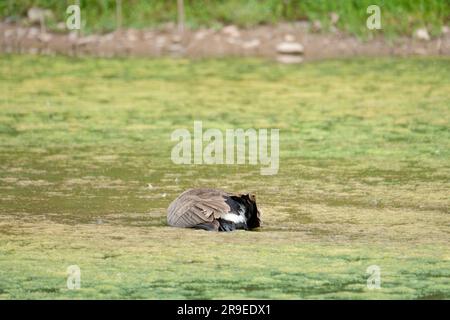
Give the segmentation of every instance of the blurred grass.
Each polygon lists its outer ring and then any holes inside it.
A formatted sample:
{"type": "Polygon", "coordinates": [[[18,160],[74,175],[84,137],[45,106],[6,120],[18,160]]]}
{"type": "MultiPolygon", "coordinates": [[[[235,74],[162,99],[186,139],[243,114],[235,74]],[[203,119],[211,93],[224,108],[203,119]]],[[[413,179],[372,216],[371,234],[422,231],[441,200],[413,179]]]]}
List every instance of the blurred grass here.
{"type": "Polygon", "coordinates": [[[199,60],[171,59],[107,59],[18,56],[4,55],[0,63],[0,298],[261,298],[418,299],[450,297],[450,225],[448,187],[450,175],[450,59],[360,59],[348,61],[330,61],[288,66],[254,59],[199,60]],[[205,128],[280,128],[280,172],[275,176],[260,176],[259,166],[237,165],[174,165],[170,159],[172,130],[183,128],[193,130],[193,120],[202,120],[205,128]],[[186,188],[204,186],[256,193],[265,226],[258,232],[212,233],[166,227],[165,216],[167,205],[186,188]],[[66,268],[73,263],[81,267],[81,290],[71,291],[66,288],[66,268]],[[371,265],[380,265],[382,279],[381,290],[368,290],[366,268],[371,265]]]}
{"type": "MultiPolygon", "coordinates": [[[[376,34],[366,28],[367,7],[374,4],[380,6],[382,17],[382,30],[378,31],[390,37],[400,35],[411,35],[416,28],[427,27],[432,35],[440,34],[442,26],[450,21],[450,0],[419,0],[415,1],[401,0],[344,0],[340,1],[326,0],[266,0],[262,1],[254,0],[245,1],[233,0],[224,1],[210,0],[185,0],[186,24],[194,29],[203,26],[215,27],[228,24],[236,24],[243,27],[247,27],[262,24],[270,24],[282,21],[313,20],[320,20],[326,31],[330,26],[330,12],[336,12],[340,18],[336,27],[364,38],[376,34]]],[[[176,1],[156,0],[149,1],[123,0],[123,26],[136,28],[153,27],[169,22],[176,22],[177,10],[176,1]]],[[[113,30],[115,26],[115,0],[81,0],[83,27],[85,32],[101,32],[113,30]]],[[[52,9],[57,21],[64,21],[66,7],[76,1],[44,0],[5,0],[0,3],[0,16],[18,18],[26,16],[27,9],[33,6],[52,9]]]]}

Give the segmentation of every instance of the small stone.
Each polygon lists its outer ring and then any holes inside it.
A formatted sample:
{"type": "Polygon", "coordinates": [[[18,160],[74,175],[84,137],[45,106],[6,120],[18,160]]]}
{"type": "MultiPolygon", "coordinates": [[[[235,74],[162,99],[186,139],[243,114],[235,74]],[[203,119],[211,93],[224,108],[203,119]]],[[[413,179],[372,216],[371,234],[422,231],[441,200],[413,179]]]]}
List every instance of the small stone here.
{"type": "Polygon", "coordinates": [[[287,42],[293,42],[295,41],[295,37],[294,36],[290,34],[286,34],[284,37],[284,41],[287,42]]]}
{"type": "Polygon", "coordinates": [[[239,29],[235,26],[234,25],[231,25],[224,27],[222,30],[223,33],[231,37],[240,37],[240,33],[239,29]]]}
{"type": "Polygon", "coordinates": [[[164,192],[161,196],[164,198],[167,196],[166,192],[165,194],[164,192]]]}
{"type": "Polygon", "coordinates": [[[153,187],[151,183],[148,183],[147,186],[148,189],[153,189],[153,187]]]}
{"type": "Polygon", "coordinates": [[[174,43],[169,46],[169,50],[171,53],[173,57],[179,57],[183,55],[184,51],[184,49],[182,45],[178,43],[174,43]]]}
{"type": "Polygon", "coordinates": [[[303,54],[304,50],[304,48],[302,44],[294,42],[283,42],[279,44],[278,44],[276,48],[277,52],[281,54],[285,54],[298,55],[303,54]]]}
{"type": "Polygon", "coordinates": [[[314,20],[311,27],[313,32],[320,32],[322,29],[322,25],[320,21],[318,20],[314,20]]]}
{"type": "Polygon", "coordinates": [[[251,49],[256,48],[260,46],[261,42],[259,39],[251,39],[253,40],[243,42],[242,45],[243,48],[247,49],[251,49]]]}
{"type": "Polygon", "coordinates": [[[153,34],[152,32],[145,32],[144,35],[144,40],[148,40],[152,39],[154,35],[153,34]]]}
{"type": "Polygon", "coordinates": [[[338,24],[337,23],[339,20],[339,15],[335,12],[331,12],[330,15],[330,21],[332,25],[338,24]]]}
{"type": "Polygon", "coordinates": [[[162,25],[162,30],[169,31],[171,31],[175,29],[176,28],[176,24],[173,22],[167,22],[162,25]]]}
{"type": "Polygon", "coordinates": [[[85,45],[97,42],[98,40],[97,36],[93,35],[85,37],[79,39],[77,43],[77,44],[82,46],[85,45]]]}
{"type": "Polygon", "coordinates": [[[26,29],[22,28],[18,28],[17,30],[17,34],[18,38],[21,38],[25,36],[26,34],[26,29]]]}
{"type": "Polygon", "coordinates": [[[230,38],[226,38],[226,42],[230,44],[235,45],[241,43],[240,39],[238,38],[228,37],[230,38]]]}
{"type": "Polygon", "coordinates": [[[127,40],[131,42],[134,42],[138,40],[138,36],[134,30],[131,29],[127,31],[126,36],[127,40]]]}
{"type": "Polygon", "coordinates": [[[38,36],[40,32],[38,28],[34,27],[33,27],[28,30],[28,34],[27,36],[29,39],[34,38],[38,36]]]}
{"type": "Polygon", "coordinates": [[[426,28],[420,28],[415,31],[414,36],[416,38],[423,41],[429,41],[430,39],[429,33],[428,32],[426,28]]]}
{"type": "Polygon", "coordinates": [[[5,30],[4,33],[4,37],[7,38],[8,38],[14,35],[14,30],[10,29],[11,30],[5,30]]]}
{"type": "Polygon", "coordinates": [[[114,38],[114,33],[109,33],[107,34],[102,37],[104,41],[108,42],[113,40],[114,38]]]}
{"type": "Polygon", "coordinates": [[[180,44],[182,41],[182,37],[179,35],[174,35],[172,38],[172,43],[175,44],[180,44]]]}
{"type": "Polygon", "coordinates": [[[48,33],[43,33],[39,34],[38,38],[41,42],[45,42],[45,43],[49,42],[52,38],[52,35],[48,33]]]}
{"type": "Polygon", "coordinates": [[[75,31],[73,31],[69,33],[68,37],[69,41],[74,42],[76,41],[78,37],[78,33],[75,31]]]}
{"type": "Polygon", "coordinates": [[[450,33],[450,27],[446,26],[442,26],[441,30],[442,34],[446,34],[450,33]]]}
{"type": "Polygon", "coordinates": [[[194,36],[194,39],[198,41],[204,39],[209,33],[208,31],[204,30],[199,30],[201,31],[197,31],[194,36]]]}
{"type": "Polygon", "coordinates": [[[166,42],[166,38],[163,36],[158,36],[156,39],[155,44],[156,42],[156,46],[160,48],[163,47],[166,42]]]}

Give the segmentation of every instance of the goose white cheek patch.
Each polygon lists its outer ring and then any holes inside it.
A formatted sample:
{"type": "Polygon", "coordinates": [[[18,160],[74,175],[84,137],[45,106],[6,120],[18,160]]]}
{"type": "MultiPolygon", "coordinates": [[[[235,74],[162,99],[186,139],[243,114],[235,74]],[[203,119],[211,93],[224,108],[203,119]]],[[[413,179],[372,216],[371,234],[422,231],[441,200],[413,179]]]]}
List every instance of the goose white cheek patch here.
{"type": "Polygon", "coordinates": [[[246,221],[245,217],[242,215],[238,215],[230,213],[225,213],[220,216],[221,219],[229,221],[237,224],[238,223],[245,223],[246,221]]]}

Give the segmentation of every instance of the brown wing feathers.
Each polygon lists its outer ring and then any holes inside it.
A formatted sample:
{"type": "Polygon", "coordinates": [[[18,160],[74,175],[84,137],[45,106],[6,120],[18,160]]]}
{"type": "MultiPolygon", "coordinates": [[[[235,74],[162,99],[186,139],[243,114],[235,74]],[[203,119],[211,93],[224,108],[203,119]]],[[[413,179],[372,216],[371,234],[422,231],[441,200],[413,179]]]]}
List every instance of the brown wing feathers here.
{"type": "Polygon", "coordinates": [[[171,204],[168,209],[168,224],[177,227],[193,227],[200,224],[213,222],[215,219],[219,218],[222,213],[226,213],[230,211],[230,206],[225,202],[225,198],[228,194],[219,190],[207,189],[190,189],[183,193],[176,199],[171,204]]]}

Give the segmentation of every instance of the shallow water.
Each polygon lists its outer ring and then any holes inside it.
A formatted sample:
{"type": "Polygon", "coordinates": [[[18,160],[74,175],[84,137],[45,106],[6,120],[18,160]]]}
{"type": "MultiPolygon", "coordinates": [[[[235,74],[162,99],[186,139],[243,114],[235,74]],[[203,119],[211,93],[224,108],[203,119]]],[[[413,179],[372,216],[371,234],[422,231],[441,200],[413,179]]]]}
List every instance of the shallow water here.
{"type": "Polygon", "coordinates": [[[0,280],[0,298],[313,298],[450,298],[450,226],[448,184],[450,175],[449,156],[450,71],[448,59],[331,61],[300,66],[282,66],[258,60],[203,61],[167,60],[112,60],[3,56],[0,72],[2,95],[0,102],[0,280]],[[193,120],[203,120],[203,128],[280,128],[280,170],[275,176],[260,176],[260,165],[175,165],[170,159],[172,131],[179,128],[193,129],[193,120]],[[258,232],[239,232],[220,234],[166,227],[165,214],[167,206],[179,193],[190,187],[216,187],[231,191],[256,193],[264,225],[258,232]],[[66,288],[67,266],[79,264],[82,274],[82,289],[73,291],[66,288]],[[366,268],[378,264],[382,271],[382,289],[368,290],[366,268]]]}

